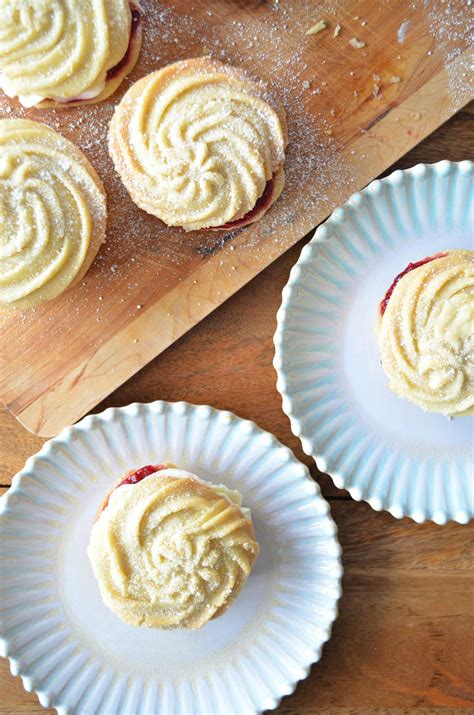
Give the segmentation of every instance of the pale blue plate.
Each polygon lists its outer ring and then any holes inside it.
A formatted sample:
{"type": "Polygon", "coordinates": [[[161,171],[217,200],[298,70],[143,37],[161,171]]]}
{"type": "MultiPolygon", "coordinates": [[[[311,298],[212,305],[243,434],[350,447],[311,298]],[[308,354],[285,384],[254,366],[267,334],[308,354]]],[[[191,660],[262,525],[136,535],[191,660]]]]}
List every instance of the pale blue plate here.
{"type": "Polygon", "coordinates": [[[375,332],[377,305],[394,278],[407,264],[444,249],[474,248],[474,171],[472,162],[451,163],[446,160],[434,165],[419,165],[373,182],[335,211],[304,248],[285,288],[274,339],[276,350],[274,364],[278,374],[277,386],[283,398],[283,409],[290,419],[292,430],[301,440],[304,451],[315,458],[320,470],[329,473],[338,487],[347,489],[355,500],[367,500],[375,510],[385,509],[398,518],[409,516],[419,523],[429,519],[441,525],[449,520],[466,523],[474,516],[473,417],[459,417],[451,420],[441,415],[428,413],[390,392],[379,358],[375,332]]]}

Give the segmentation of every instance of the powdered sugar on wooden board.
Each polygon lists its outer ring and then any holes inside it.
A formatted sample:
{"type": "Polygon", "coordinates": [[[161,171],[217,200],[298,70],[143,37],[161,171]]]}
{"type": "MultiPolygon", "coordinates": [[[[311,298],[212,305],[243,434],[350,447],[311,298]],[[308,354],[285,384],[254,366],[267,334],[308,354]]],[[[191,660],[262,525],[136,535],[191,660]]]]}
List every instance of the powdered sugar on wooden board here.
{"type": "Polygon", "coordinates": [[[462,0],[465,7],[470,9],[467,15],[460,11],[459,3],[454,3],[449,0],[441,0],[441,2],[426,2],[429,21],[428,25],[433,38],[433,50],[442,54],[449,77],[450,98],[453,106],[457,106],[474,98],[474,3],[470,0],[462,0]],[[470,52],[462,51],[463,46],[470,47],[470,52]]]}
{"type": "MultiPolygon", "coordinates": [[[[247,68],[255,78],[254,70],[268,55],[259,47],[258,38],[263,31],[277,47],[288,42],[288,26],[291,22],[291,14],[287,8],[281,10],[276,6],[270,18],[240,19],[239,13],[226,24],[226,31],[212,23],[212,10],[201,13],[201,19],[196,18],[197,3],[188,7],[189,15],[183,15],[153,0],[144,1],[144,38],[140,60],[129,81],[106,103],[62,110],[25,110],[16,101],[0,96],[0,116],[23,116],[46,123],[78,144],[90,159],[104,183],[109,199],[108,233],[107,240],[82,285],[83,291],[76,290],[68,302],[67,310],[93,315],[96,321],[106,320],[108,308],[99,298],[114,288],[131,313],[136,313],[136,306],[147,304],[148,292],[140,284],[136,267],[154,262],[161,280],[172,285],[185,266],[190,270],[224,243],[218,234],[186,234],[178,229],[171,230],[159,221],[141,211],[133,204],[114,169],[107,151],[107,130],[114,106],[134,79],[165,64],[187,57],[208,54],[222,61],[247,68]]],[[[318,91],[316,86],[309,90],[303,85],[306,66],[303,61],[304,45],[300,43],[299,49],[275,53],[275,67],[270,79],[268,99],[277,98],[286,106],[289,130],[289,147],[286,163],[286,193],[265,219],[265,236],[278,243],[278,228],[291,222],[297,214],[308,210],[312,204],[327,200],[327,187],[334,183],[342,186],[351,180],[332,139],[323,133],[330,127],[324,111],[317,121],[307,110],[307,100],[318,91]],[[300,189],[301,185],[311,181],[314,187],[309,200],[300,189]],[[291,202],[284,200],[289,193],[294,197],[291,202]]],[[[54,320],[55,312],[49,305],[15,316],[21,322],[38,321],[38,314],[48,320],[54,320]]],[[[259,241],[254,239],[251,231],[246,231],[241,249],[259,251],[259,241]]],[[[291,33],[304,34],[306,21],[292,22],[291,33]]],[[[232,235],[226,234],[226,242],[232,235]]]]}

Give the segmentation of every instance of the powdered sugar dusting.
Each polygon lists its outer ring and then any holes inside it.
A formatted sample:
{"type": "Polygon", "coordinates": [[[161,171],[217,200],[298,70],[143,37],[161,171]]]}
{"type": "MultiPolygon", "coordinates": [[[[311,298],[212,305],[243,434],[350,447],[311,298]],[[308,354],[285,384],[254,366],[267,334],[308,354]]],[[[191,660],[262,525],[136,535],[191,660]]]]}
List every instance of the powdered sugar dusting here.
{"type": "MultiPolygon", "coordinates": [[[[434,50],[444,56],[444,66],[448,74],[451,99],[453,109],[458,108],[469,101],[474,95],[474,14],[472,10],[467,13],[461,12],[459,6],[446,0],[441,0],[428,6],[429,28],[434,41],[434,50]],[[471,49],[462,51],[466,47],[471,49]]],[[[466,8],[471,6],[470,0],[465,0],[466,8]]]]}
{"type": "MultiPolygon", "coordinates": [[[[178,229],[171,230],[159,221],[139,210],[132,202],[114,169],[107,150],[107,131],[114,107],[130,84],[144,74],[179,59],[206,54],[247,70],[255,79],[259,79],[258,69],[268,63],[268,51],[257,41],[263,32],[275,48],[273,69],[266,98],[271,103],[275,98],[285,106],[288,118],[289,144],[285,165],[286,184],[283,196],[264,219],[264,238],[287,246],[287,240],[279,235],[279,228],[289,224],[323,202],[329,201],[328,186],[346,187],[351,178],[338,153],[336,143],[326,132],[329,128],[326,91],[317,77],[304,84],[309,69],[304,60],[305,46],[300,40],[312,20],[314,10],[309,2],[303,14],[294,19],[290,9],[272,3],[272,13],[256,11],[249,16],[236,10],[231,12],[224,29],[218,17],[198,3],[186,4],[186,14],[159,2],[142,1],[145,13],[143,25],[144,37],[140,60],[130,78],[110,100],[101,104],[48,111],[26,110],[5,97],[0,96],[0,114],[11,113],[47,123],[80,146],[94,165],[106,188],[109,212],[107,240],[83,282],[83,290],[59,299],[67,304],[67,310],[80,312],[104,324],[100,341],[107,337],[107,323],[126,306],[128,316],[137,312],[136,305],[147,305],[156,286],[151,282],[143,285],[143,274],[159,276],[159,288],[172,287],[179,279],[201,264],[204,256],[212,254],[235,236],[231,233],[223,236],[196,233],[189,235],[178,229]],[[308,105],[316,99],[321,103],[324,111],[309,113],[308,105]],[[115,295],[112,311],[108,300],[99,301],[98,296],[115,295]],[[312,191],[309,197],[300,188],[312,184],[312,191]],[[296,36],[298,41],[288,47],[289,37],[296,36]]],[[[15,317],[23,322],[54,319],[57,309],[51,304],[15,317]]],[[[239,231],[240,249],[258,253],[262,242],[251,230],[239,231]]],[[[337,2],[320,7],[318,12],[337,12],[337,2]]],[[[67,334],[69,327],[61,324],[61,333],[67,334]]],[[[96,340],[96,329],[91,328],[91,339],[96,340]]]]}

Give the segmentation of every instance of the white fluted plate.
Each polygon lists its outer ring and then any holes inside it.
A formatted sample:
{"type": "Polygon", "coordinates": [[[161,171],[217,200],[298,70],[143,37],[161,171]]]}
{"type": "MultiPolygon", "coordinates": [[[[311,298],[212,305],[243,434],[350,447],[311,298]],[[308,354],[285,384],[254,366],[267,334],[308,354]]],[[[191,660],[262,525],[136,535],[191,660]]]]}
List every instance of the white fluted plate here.
{"type": "Polygon", "coordinates": [[[406,171],[398,171],[355,194],[318,229],[291,271],[277,318],[274,364],[278,375],[277,387],[283,397],[283,409],[289,417],[294,434],[300,437],[304,451],[314,457],[320,470],[328,473],[338,487],[347,489],[355,500],[367,500],[375,510],[386,509],[398,518],[409,516],[419,523],[429,519],[441,525],[449,520],[465,523],[474,517],[473,455],[474,417],[459,417],[451,420],[441,415],[427,413],[391,392],[379,359],[375,330],[378,304],[396,275],[410,263],[444,249],[474,248],[474,163],[443,161],[433,165],[418,165],[406,171]]]}
{"type": "Polygon", "coordinates": [[[270,434],[230,413],[184,403],[157,402],[107,410],[98,416],[89,416],[44,445],[37,455],[29,459],[0,505],[0,614],[2,654],[10,658],[12,674],[21,675],[25,689],[36,691],[42,705],[55,707],[59,713],[97,713],[137,715],[213,715],[255,713],[276,707],[281,697],[292,692],[297,682],[306,676],[312,663],[318,660],[337,613],[341,576],[340,548],[328,506],[305,466],[270,434]],[[196,632],[162,631],[125,625],[103,605],[85,550],[98,505],[119,476],[144,464],[170,461],[210,481],[240,490],[245,506],[250,507],[261,552],[246,586],[225,615],[196,632]]]}

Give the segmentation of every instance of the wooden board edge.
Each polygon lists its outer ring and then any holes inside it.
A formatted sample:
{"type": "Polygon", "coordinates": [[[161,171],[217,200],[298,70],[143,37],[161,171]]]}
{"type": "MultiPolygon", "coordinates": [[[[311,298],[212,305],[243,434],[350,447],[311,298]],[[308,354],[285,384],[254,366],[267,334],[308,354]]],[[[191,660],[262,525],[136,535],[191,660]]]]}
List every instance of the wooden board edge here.
{"type": "MultiPolygon", "coordinates": [[[[37,436],[53,437],[64,427],[77,421],[108,395],[214,310],[256,275],[254,263],[245,263],[245,251],[236,251],[233,255],[233,270],[224,291],[219,290],[209,296],[200,294],[200,285],[208,288],[219,269],[223,251],[230,250],[230,245],[220,250],[170,292],[115,335],[86,360],[77,365],[73,371],[22,409],[16,410],[14,405],[5,405],[24,427],[37,436]],[[183,291],[188,299],[182,302],[183,291]]],[[[384,111],[372,124],[370,133],[365,132],[340,153],[350,169],[351,162],[360,161],[360,153],[364,152],[364,171],[358,163],[358,173],[362,180],[358,185],[351,186],[346,199],[386,169],[470,101],[472,97],[458,93],[454,98],[449,91],[450,78],[458,67],[462,68],[467,53],[464,53],[401,104],[384,111]],[[393,125],[401,127],[396,143],[383,141],[387,127],[393,125]]],[[[314,228],[303,216],[298,225],[298,238],[292,237],[282,251],[282,242],[272,242],[271,237],[259,247],[259,272],[314,228]]],[[[322,206],[318,222],[323,221],[336,206],[322,206]]],[[[233,247],[238,248],[239,237],[233,241],[233,247]]]]}

